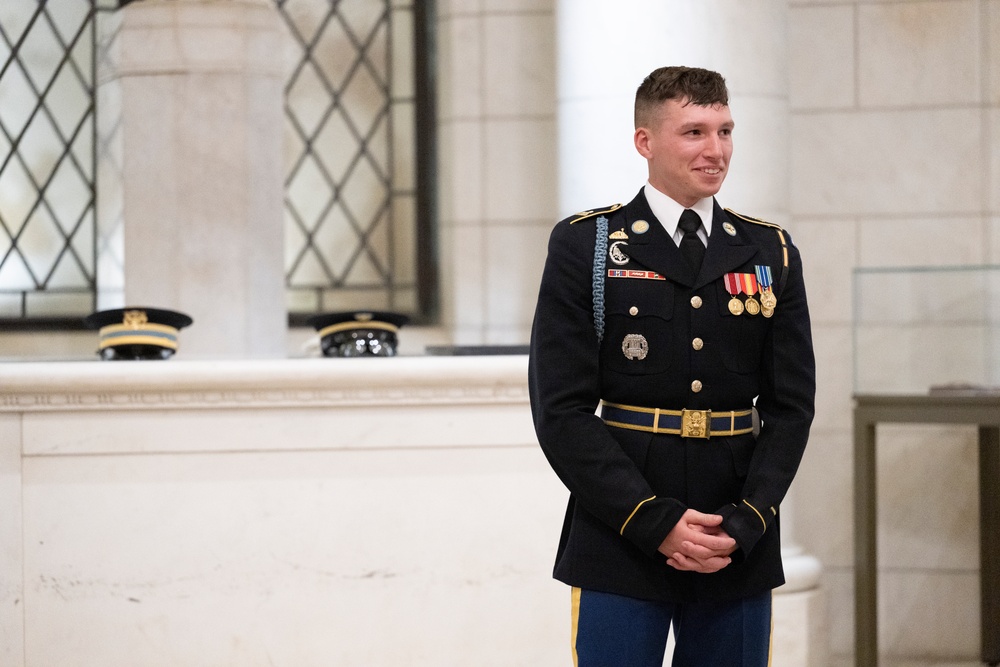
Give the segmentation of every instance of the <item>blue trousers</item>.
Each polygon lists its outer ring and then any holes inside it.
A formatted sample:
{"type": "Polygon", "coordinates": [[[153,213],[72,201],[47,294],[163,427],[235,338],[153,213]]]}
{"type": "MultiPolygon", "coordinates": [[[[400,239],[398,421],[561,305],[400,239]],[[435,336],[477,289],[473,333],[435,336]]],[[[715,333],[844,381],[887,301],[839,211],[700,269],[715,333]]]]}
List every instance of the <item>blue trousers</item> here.
{"type": "Polygon", "coordinates": [[[572,635],[574,664],[578,667],[662,667],[669,631],[673,625],[675,645],[671,667],[767,667],[770,663],[772,621],[770,592],[740,600],[720,602],[670,603],[648,601],[584,589],[572,588],[573,614],[572,635]]]}

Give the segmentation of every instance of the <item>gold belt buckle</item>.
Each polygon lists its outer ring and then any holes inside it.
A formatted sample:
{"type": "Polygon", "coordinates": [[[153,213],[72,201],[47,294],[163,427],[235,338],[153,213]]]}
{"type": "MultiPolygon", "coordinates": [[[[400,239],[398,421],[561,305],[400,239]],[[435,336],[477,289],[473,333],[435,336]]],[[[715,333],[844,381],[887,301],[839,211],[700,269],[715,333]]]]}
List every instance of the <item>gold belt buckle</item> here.
{"type": "Polygon", "coordinates": [[[708,439],[710,436],[711,410],[697,410],[683,409],[682,414],[681,431],[680,435],[684,437],[708,439]]]}

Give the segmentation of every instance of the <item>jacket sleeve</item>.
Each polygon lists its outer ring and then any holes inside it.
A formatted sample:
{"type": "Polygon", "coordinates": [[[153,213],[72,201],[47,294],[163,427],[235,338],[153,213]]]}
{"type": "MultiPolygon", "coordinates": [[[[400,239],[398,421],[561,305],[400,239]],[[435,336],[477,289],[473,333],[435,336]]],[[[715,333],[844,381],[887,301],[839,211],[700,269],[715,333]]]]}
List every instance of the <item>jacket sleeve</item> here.
{"type": "MultiPolygon", "coordinates": [[[[814,413],[815,366],[808,309],[799,252],[787,239],[788,264],[787,281],[777,297],[777,303],[769,332],[765,338],[761,365],[760,392],[756,404],[761,426],[740,501],[722,508],[717,512],[724,517],[723,527],[737,542],[744,554],[748,554],[776,519],[778,506],[789,488],[804,451],[814,413]]],[[[778,234],[788,236],[783,230],[778,234]]]]}
{"type": "Polygon", "coordinates": [[[554,470],[580,506],[649,555],[656,556],[658,548],[686,509],[678,500],[656,497],[639,469],[623,450],[595,412],[601,397],[599,342],[594,328],[592,287],[595,225],[592,219],[570,226],[566,220],[558,224],[551,235],[532,329],[529,364],[529,392],[536,433],[542,449],[554,470]]]}

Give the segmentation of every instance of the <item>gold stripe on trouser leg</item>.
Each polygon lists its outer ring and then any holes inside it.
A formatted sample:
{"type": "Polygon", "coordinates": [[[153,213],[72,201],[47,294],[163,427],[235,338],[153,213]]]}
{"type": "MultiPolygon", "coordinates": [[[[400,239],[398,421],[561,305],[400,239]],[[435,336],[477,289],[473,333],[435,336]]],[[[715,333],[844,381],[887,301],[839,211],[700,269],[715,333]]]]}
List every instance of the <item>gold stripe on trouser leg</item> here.
{"type": "Polygon", "coordinates": [[[768,659],[767,663],[768,667],[772,666],[773,647],[774,627],[774,619],[773,596],[773,592],[772,590],[771,597],[770,629],[768,659]]]}
{"type": "Polygon", "coordinates": [[[578,630],[581,590],[578,586],[571,589],[572,600],[571,605],[571,648],[574,667],[578,667],[578,658],[576,646],[578,630]]]}

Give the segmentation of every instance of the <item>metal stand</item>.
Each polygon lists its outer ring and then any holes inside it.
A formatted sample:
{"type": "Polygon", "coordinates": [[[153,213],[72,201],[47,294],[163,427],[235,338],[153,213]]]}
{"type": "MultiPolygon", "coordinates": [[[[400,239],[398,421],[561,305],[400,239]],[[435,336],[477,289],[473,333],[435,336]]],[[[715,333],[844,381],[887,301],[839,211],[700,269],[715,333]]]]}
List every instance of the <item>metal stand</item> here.
{"type": "Polygon", "coordinates": [[[979,471],[981,588],[981,660],[989,665],[1000,665],[1000,394],[971,394],[957,395],[909,396],[879,395],[856,395],[854,415],[854,474],[855,494],[854,517],[855,553],[855,664],[860,667],[878,666],[877,583],[877,546],[876,425],[880,423],[953,423],[979,425],[979,471]]]}

